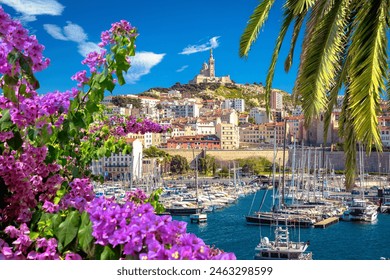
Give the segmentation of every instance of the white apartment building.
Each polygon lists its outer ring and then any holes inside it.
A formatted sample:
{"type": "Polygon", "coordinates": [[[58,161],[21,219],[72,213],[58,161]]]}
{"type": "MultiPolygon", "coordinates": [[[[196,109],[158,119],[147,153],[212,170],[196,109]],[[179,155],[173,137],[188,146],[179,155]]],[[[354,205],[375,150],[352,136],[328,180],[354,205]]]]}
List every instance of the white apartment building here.
{"type": "Polygon", "coordinates": [[[249,113],[250,117],[254,119],[256,124],[268,123],[269,122],[269,118],[268,116],[265,108],[255,107],[251,109],[249,113]]]}
{"type": "Polygon", "coordinates": [[[173,98],[182,98],[182,93],[181,95],[180,91],[176,90],[170,90],[169,92],[168,90],[167,96],[173,98]]]}
{"type": "Polygon", "coordinates": [[[104,176],[105,180],[124,180],[128,181],[132,180],[136,180],[142,177],[142,149],[143,149],[141,141],[138,139],[129,139],[129,145],[132,145],[132,150],[131,154],[113,154],[109,157],[104,157],[96,161],[93,161],[91,168],[94,175],[100,175],[104,176]]]}
{"type": "Polygon", "coordinates": [[[144,134],[144,148],[148,148],[152,146],[156,146],[156,147],[160,145],[161,143],[161,134],[159,133],[154,133],[148,132],[144,134]]]}
{"type": "Polygon", "coordinates": [[[270,101],[270,105],[271,109],[278,110],[283,110],[283,95],[280,90],[271,90],[270,101]]]}
{"type": "Polygon", "coordinates": [[[244,112],[245,110],[245,100],[243,99],[227,99],[223,101],[222,105],[222,109],[234,109],[239,112],[244,112]]]}
{"type": "Polygon", "coordinates": [[[197,123],[196,121],[195,127],[196,133],[199,135],[212,135],[216,134],[215,124],[213,121],[207,122],[198,121],[197,123]]]}
{"type": "Polygon", "coordinates": [[[195,103],[189,103],[185,102],[180,104],[178,103],[170,106],[170,108],[173,112],[175,115],[175,117],[199,117],[199,105],[195,103]]]}
{"type": "MultiPolygon", "coordinates": [[[[225,109],[227,110],[222,110],[222,112],[220,116],[220,122],[224,122],[236,125],[238,125],[238,121],[239,117],[236,110],[234,109],[225,109]]],[[[218,120],[217,121],[218,123],[218,120]]]]}
{"type": "Polygon", "coordinates": [[[161,100],[150,97],[142,96],[138,98],[141,100],[142,107],[148,107],[155,108],[160,101],[161,100]]]}

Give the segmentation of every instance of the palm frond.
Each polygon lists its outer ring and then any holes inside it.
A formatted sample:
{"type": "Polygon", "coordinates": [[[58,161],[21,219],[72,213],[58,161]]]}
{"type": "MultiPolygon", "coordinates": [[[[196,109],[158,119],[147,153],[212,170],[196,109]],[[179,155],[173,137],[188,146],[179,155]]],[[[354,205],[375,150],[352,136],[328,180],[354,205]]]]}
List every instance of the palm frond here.
{"type": "Polygon", "coordinates": [[[347,89],[344,98],[341,112],[339,122],[339,134],[344,140],[343,144],[345,157],[345,185],[347,190],[351,190],[354,184],[356,176],[356,147],[357,143],[353,125],[352,126],[349,105],[349,101],[350,97],[348,87],[347,89]]]}
{"type": "Polygon", "coordinates": [[[276,64],[282,44],[283,41],[289,27],[294,17],[292,13],[287,13],[286,11],[285,16],[281,30],[277,38],[273,53],[271,60],[271,63],[269,67],[266,79],[265,91],[266,109],[267,115],[270,116],[270,97],[272,85],[272,83],[275,71],[276,64]]]}
{"type": "Polygon", "coordinates": [[[293,62],[293,60],[294,52],[297,40],[299,34],[307,12],[304,13],[299,15],[295,21],[295,23],[292,37],[290,45],[290,50],[288,55],[285,61],[284,68],[287,73],[290,69],[293,62]]]}
{"type": "Polygon", "coordinates": [[[255,9],[251,16],[243,33],[241,36],[240,40],[239,57],[247,57],[249,52],[252,45],[256,40],[259,34],[261,28],[267,20],[269,13],[273,5],[275,0],[263,0],[255,9]]]}
{"type": "Polygon", "coordinates": [[[351,39],[351,44],[349,54],[351,61],[349,72],[350,80],[349,90],[350,92],[350,114],[353,121],[354,130],[358,141],[363,143],[366,147],[368,153],[374,144],[380,152],[382,147],[378,125],[378,120],[377,116],[380,112],[380,108],[379,104],[381,92],[386,90],[385,85],[388,67],[387,62],[387,22],[389,15],[389,0],[378,0],[376,1],[364,1],[364,5],[358,12],[356,16],[356,26],[351,39]]]}
{"type": "Polygon", "coordinates": [[[307,12],[317,1],[315,0],[289,0],[288,2],[287,0],[286,7],[287,7],[291,10],[294,15],[297,16],[307,12]]]}
{"type": "MultiPolygon", "coordinates": [[[[325,144],[327,139],[329,126],[330,126],[332,113],[337,103],[337,100],[339,96],[339,92],[344,84],[347,88],[347,75],[349,67],[350,62],[350,58],[347,56],[348,52],[348,41],[346,40],[343,47],[343,53],[339,62],[339,66],[341,70],[337,74],[335,80],[335,84],[328,94],[328,99],[329,101],[325,112],[324,123],[324,142],[325,144]]],[[[352,31],[351,25],[354,20],[354,16],[352,12],[351,15],[348,19],[347,28],[345,31],[345,38],[349,38],[352,31]]],[[[344,97],[347,98],[347,96],[344,97]]]]}
{"type": "MultiPolygon", "coordinates": [[[[305,35],[303,39],[302,48],[300,56],[300,62],[301,66],[304,63],[305,59],[307,56],[307,47],[312,37],[312,35],[318,22],[319,22],[325,8],[324,7],[327,2],[325,1],[318,1],[311,11],[309,18],[306,24],[305,33],[305,35]]],[[[297,103],[300,97],[297,89],[298,85],[295,82],[294,87],[292,92],[292,96],[294,103],[297,103]]],[[[298,74],[297,76],[299,77],[302,70],[300,66],[298,69],[298,74]]]]}
{"type": "Polygon", "coordinates": [[[294,31],[295,35],[293,34],[292,42],[292,46],[295,47],[295,42],[299,33],[300,29],[302,25],[301,21],[303,22],[306,15],[310,6],[316,1],[310,0],[291,0],[286,2],[284,6],[284,20],[276,42],[271,60],[271,62],[266,79],[265,93],[266,105],[266,110],[268,115],[270,115],[270,108],[269,103],[271,91],[272,83],[274,76],[276,64],[279,56],[280,50],[286,34],[291,24],[294,19],[296,20],[294,31]]]}
{"type": "Polygon", "coordinates": [[[349,0],[334,1],[333,7],[328,7],[328,11],[320,18],[315,27],[310,40],[303,51],[305,55],[305,59],[301,63],[299,73],[294,90],[296,90],[302,101],[302,106],[305,116],[305,122],[306,126],[310,124],[312,118],[318,116],[320,112],[324,109],[328,101],[327,94],[335,85],[337,76],[340,71],[340,61],[344,52],[346,39],[345,32],[349,15],[348,10],[349,0]]]}

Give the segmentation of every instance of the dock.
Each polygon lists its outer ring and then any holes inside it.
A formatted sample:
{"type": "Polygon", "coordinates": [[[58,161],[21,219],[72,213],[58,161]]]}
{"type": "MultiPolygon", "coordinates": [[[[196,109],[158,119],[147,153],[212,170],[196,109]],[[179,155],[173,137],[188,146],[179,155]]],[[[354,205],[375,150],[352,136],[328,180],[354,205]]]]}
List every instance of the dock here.
{"type": "Polygon", "coordinates": [[[314,227],[317,228],[325,228],[329,226],[338,222],[339,222],[339,217],[332,217],[328,218],[314,224],[314,227]]]}

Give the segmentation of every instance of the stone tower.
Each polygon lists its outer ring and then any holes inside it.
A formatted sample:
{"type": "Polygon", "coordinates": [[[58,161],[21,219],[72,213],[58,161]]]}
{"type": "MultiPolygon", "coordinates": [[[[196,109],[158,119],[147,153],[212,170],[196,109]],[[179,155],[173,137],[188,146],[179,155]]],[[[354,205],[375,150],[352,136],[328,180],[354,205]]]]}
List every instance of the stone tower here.
{"type": "Polygon", "coordinates": [[[209,66],[209,77],[211,78],[215,78],[215,61],[213,57],[213,50],[211,47],[210,51],[209,66]]]}

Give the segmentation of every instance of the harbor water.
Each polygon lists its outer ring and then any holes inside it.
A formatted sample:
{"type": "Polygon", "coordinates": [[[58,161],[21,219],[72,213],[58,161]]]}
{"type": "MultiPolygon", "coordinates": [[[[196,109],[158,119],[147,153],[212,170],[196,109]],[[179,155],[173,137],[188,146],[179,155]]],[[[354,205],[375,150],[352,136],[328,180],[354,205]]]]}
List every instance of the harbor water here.
{"type": "MultiPolygon", "coordinates": [[[[340,221],[324,229],[320,228],[308,228],[290,227],[290,240],[297,241],[310,241],[310,245],[307,251],[312,251],[314,260],[379,260],[381,257],[386,258],[390,258],[390,214],[382,214],[378,213],[378,220],[374,223],[365,223],[340,221]]],[[[273,233],[274,229],[268,225],[260,226],[246,224],[245,217],[251,211],[257,211],[261,202],[262,197],[265,191],[261,190],[258,192],[239,199],[233,204],[223,209],[208,213],[208,218],[207,223],[199,224],[191,223],[188,217],[172,217],[175,219],[187,222],[187,231],[195,234],[202,239],[207,244],[228,252],[233,252],[236,256],[238,260],[252,260],[254,255],[254,249],[259,242],[261,237],[266,237],[273,238],[273,233]]],[[[272,203],[271,192],[268,192],[262,210],[270,209],[272,203]]]]}

